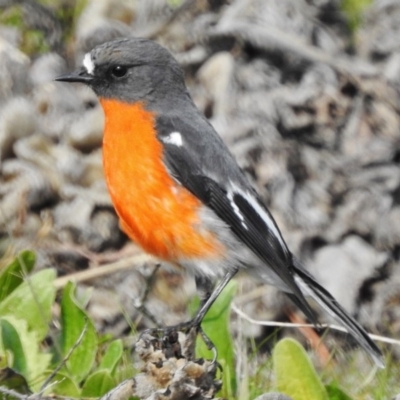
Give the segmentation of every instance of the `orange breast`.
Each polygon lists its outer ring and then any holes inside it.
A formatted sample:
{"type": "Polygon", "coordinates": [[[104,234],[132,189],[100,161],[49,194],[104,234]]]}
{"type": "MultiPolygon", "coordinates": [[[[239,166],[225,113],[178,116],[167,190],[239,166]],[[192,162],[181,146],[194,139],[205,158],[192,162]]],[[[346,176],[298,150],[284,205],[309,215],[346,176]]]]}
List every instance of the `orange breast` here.
{"type": "Polygon", "coordinates": [[[153,113],[146,111],[140,103],[130,104],[108,99],[100,99],[106,118],[103,146],[103,161],[106,180],[113,203],[121,220],[122,226],[128,236],[150,253],[168,261],[178,261],[182,258],[205,257],[218,257],[224,248],[213,234],[203,229],[199,217],[200,201],[188,191],[173,180],[167,172],[162,161],[163,149],[155,134],[155,117],[153,113]]]}

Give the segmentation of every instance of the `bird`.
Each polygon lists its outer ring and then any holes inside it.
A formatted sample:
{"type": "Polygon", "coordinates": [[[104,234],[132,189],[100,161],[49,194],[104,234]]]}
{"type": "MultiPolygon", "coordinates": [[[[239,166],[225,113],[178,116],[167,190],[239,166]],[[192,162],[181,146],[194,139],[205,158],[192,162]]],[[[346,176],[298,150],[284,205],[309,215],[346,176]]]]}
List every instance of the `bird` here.
{"type": "Polygon", "coordinates": [[[185,83],[183,70],[172,54],[165,47],[147,38],[127,37],[100,44],[84,55],[81,68],[58,77],[56,81],[84,83],[95,92],[104,111],[105,123],[103,142],[103,165],[107,186],[122,228],[130,238],[147,252],[162,260],[176,265],[192,273],[203,296],[200,308],[194,318],[185,325],[200,329],[205,314],[230,280],[240,271],[253,276],[257,281],[272,285],[286,293],[312,323],[318,324],[315,313],[305,298],[309,296],[341,323],[378,366],[384,368],[383,354],[364,329],[313,277],[289,249],[273,216],[214,128],[193,102],[185,83]],[[213,282],[219,279],[219,283],[213,288],[213,282]]]}

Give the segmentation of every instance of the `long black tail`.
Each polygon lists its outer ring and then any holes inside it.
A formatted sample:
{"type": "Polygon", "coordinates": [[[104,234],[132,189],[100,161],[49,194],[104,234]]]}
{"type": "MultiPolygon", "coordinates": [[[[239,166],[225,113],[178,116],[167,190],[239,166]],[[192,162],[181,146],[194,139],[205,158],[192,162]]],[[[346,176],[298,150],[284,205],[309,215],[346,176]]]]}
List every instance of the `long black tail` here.
{"type": "Polygon", "coordinates": [[[305,295],[309,295],[317,301],[321,307],[327,311],[342,325],[346,328],[346,329],[368,353],[374,361],[377,366],[381,368],[385,367],[382,354],[380,350],[361,325],[343,309],[341,305],[334,299],[332,295],[319,284],[316,281],[304,268],[299,261],[294,258],[293,261],[293,265],[295,273],[295,280],[305,295]]]}

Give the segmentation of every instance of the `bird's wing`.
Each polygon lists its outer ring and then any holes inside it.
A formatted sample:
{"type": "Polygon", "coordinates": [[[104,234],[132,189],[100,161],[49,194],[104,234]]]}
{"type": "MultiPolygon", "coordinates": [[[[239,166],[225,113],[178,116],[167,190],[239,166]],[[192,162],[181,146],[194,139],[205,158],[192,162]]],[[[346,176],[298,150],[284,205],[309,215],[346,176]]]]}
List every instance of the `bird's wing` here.
{"type": "Polygon", "coordinates": [[[244,175],[216,132],[206,120],[195,115],[185,121],[177,116],[169,116],[157,117],[157,130],[164,149],[164,161],[168,170],[177,182],[182,185],[216,213],[230,228],[235,235],[279,276],[296,298],[296,302],[311,321],[315,321],[315,316],[294,279],[292,257],[273,218],[255,191],[248,182],[244,175]]]}

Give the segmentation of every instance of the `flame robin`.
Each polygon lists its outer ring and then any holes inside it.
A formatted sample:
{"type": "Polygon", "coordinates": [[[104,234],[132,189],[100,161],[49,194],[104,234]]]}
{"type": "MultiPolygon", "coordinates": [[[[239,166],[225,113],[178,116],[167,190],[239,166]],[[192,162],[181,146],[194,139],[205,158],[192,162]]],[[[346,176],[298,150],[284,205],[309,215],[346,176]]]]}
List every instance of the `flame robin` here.
{"type": "Polygon", "coordinates": [[[112,200],[124,231],[146,251],[162,259],[189,269],[197,278],[196,283],[209,292],[195,317],[188,325],[199,328],[204,315],[229,281],[239,270],[245,271],[263,282],[271,284],[284,291],[313,323],[317,320],[304,295],[309,295],[338,320],[369,354],[378,366],[383,367],[382,354],[366,332],[302,266],[289,250],[276,223],[260,197],[250,184],[218,134],[193,103],[185,85],[183,71],[175,59],[165,48],[150,40],[138,38],[125,38],[99,45],[85,55],[82,68],[70,74],[59,77],[58,81],[81,82],[91,87],[98,96],[105,113],[105,127],[103,143],[103,159],[105,175],[112,200]],[[213,279],[223,278],[213,291],[209,290],[213,279]]]}

